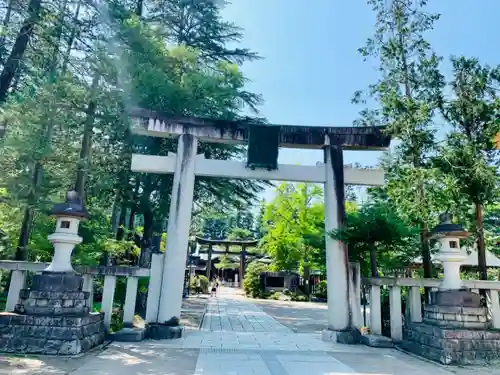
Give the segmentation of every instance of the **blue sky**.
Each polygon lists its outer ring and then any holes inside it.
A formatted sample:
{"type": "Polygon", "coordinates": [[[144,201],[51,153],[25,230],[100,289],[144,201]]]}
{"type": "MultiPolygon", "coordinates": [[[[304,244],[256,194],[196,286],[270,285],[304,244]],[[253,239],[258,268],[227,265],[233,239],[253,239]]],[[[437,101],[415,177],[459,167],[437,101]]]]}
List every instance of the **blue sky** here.
{"type": "MultiPolygon", "coordinates": [[[[363,61],[357,50],[373,32],[374,15],[365,0],[232,0],[232,4],[223,10],[224,17],[244,28],[244,46],[255,50],[265,58],[261,61],[245,63],[242,70],[250,80],[247,89],[263,95],[265,102],[260,111],[271,123],[302,125],[350,126],[361,108],[350,103],[354,91],[365,88],[378,79],[374,65],[363,61]]],[[[500,13],[500,0],[429,0],[429,10],[441,13],[441,18],[428,38],[436,52],[444,57],[443,73],[450,74],[450,65],[445,59],[451,55],[477,56],[483,62],[493,65],[500,63],[499,39],[497,30],[493,27],[500,13]]],[[[279,163],[313,165],[322,159],[321,151],[281,150],[279,163]]],[[[380,152],[352,152],[345,152],[345,162],[375,166],[380,152]]],[[[268,200],[272,195],[268,192],[263,196],[268,200]]]]}

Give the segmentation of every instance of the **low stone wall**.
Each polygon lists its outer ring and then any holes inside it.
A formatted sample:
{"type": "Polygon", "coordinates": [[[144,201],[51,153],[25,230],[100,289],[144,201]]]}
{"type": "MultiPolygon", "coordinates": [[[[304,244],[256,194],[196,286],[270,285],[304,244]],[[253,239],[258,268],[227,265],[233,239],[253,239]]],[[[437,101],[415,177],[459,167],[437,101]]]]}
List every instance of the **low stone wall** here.
{"type": "Polygon", "coordinates": [[[0,313],[0,352],[57,355],[71,355],[78,354],[104,342],[105,335],[103,313],[92,313],[82,317],[55,316],[49,317],[44,316],[24,315],[9,313],[0,313]]]}
{"type": "Polygon", "coordinates": [[[405,349],[414,353],[435,361],[445,364],[467,365],[474,364],[482,364],[486,361],[496,360],[500,358],[500,331],[488,330],[480,330],[449,328],[439,327],[424,323],[409,323],[404,332],[404,338],[401,346],[405,349]]]}

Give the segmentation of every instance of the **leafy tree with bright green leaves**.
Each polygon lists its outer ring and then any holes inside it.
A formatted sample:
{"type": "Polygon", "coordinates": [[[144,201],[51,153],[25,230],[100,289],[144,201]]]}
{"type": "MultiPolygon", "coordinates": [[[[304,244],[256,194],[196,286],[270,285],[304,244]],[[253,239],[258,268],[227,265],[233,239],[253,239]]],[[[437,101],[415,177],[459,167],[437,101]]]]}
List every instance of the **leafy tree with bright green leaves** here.
{"type": "MultiPolygon", "coordinates": [[[[432,277],[432,270],[428,235],[429,223],[435,220],[435,203],[432,196],[428,194],[429,185],[434,183],[432,176],[434,172],[429,169],[429,156],[435,151],[435,141],[433,123],[434,117],[439,107],[439,101],[444,83],[444,79],[439,70],[440,59],[432,50],[425,36],[432,28],[439,15],[430,13],[426,8],[427,0],[394,0],[390,2],[383,0],[368,0],[376,15],[375,33],[359,51],[366,59],[371,58],[377,62],[381,79],[370,87],[367,94],[377,107],[375,110],[367,109],[361,112],[361,118],[358,123],[364,125],[386,125],[388,134],[401,141],[391,159],[386,161],[387,195],[404,219],[420,227],[420,238],[425,277],[432,277]]],[[[354,102],[367,104],[361,92],[355,94],[354,102]]]]}
{"type": "Polygon", "coordinates": [[[498,169],[498,151],[494,140],[500,132],[500,98],[498,94],[500,87],[500,66],[494,67],[483,65],[475,58],[455,57],[452,59],[453,69],[453,79],[451,83],[452,93],[451,99],[443,100],[441,107],[441,112],[443,116],[452,127],[452,131],[447,135],[445,144],[440,147],[439,154],[435,161],[436,165],[445,173],[451,177],[456,187],[467,199],[468,203],[474,207],[474,227],[477,240],[478,264],[481,279],[487,280],[486,251],[484,229],[484,210],[485,206],[496,203],[499,197],[499,189],[500,175],[498,169]]]}
{"type": "Polygon", "coordinates": [[[322,196],[322,190],[319,186],[312,184],[290,184],[284,183],[277,187],[275,199],[267,204],[264,219],[266,234],[261,240],[261,247],[272,259],[271,268],[275,270],[299,270],[308,281],[310,268],[314,266],[321,267],[324,257],[324,206],[321,200],[322,196]]]}

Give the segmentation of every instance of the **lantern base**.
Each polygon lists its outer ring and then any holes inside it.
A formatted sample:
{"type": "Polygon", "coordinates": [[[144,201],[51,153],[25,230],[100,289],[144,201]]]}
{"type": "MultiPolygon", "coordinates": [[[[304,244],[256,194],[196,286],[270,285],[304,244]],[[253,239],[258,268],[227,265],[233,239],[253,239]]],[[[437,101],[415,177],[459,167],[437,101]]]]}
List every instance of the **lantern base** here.
{"type": "Polygon", "coordinates": [[[471,364],[483,364],[488,361],[500,359],[500,353],[497,348],[500,347],[500,332],[496,330],[491,330],[487,315],[487,309],[481,306],[480,295],[466,290],[445,290],[433,293],[432,304],[423,306],[423,323],[408,322],[404,332],[404,338],[401,346],[405,349],[426,358],[446,364],[466,365],[471,364]]]}
{"type": "Polygon", "coordinates": [[[431,293],[432,305],[443,306],[465,307],[478,308],[481,306],[481,298],[479,294],[471,292],[467,290],[442,290],[431,293]]]}
{"type": "Polygon", "coordinates": [[[32,290],[47,292],[75,292],[82,291],[83,283],[83,277],[74,273],[68,272],[51,272],[45,271],[40,274],[33,276],[32,286],[32,290]]]}
{"type": "Polygon", "coordinates": [[[44,354],[75,355],[88,350],[102,343],[106,335],[103,313],[90,313],[89,293],[82,291],[83,281],[82,277],[73,273],[62,273],[44,272],[33,277],[32,289],[22,289],[20,293],[20,303],[16,305],[14,313],[6,312],[0,314],[0,326],[4,327],[0,335],[0,352],[28,354],[44,354]]]}

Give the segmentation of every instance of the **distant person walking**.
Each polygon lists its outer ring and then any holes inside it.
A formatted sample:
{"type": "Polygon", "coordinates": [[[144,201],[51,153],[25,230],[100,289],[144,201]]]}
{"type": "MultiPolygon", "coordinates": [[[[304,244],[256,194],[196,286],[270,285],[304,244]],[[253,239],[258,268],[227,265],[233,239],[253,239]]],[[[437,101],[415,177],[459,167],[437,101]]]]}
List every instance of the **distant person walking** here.
{"type": "Polygon", "coordinates": [[[195,279],[195,284],[196,290],[196,294],[199,295],[201,291],[201,281],[198,274],[197,276],[196,274],[195,279]]]}
{"type": "Polygon", "coordinates": [[[218,285],[217,280],[213,279],[215,280],[212,280],[211,287],[211,297],[214,296],[216,297],[217,295],[217,291],[218,285]]]}

